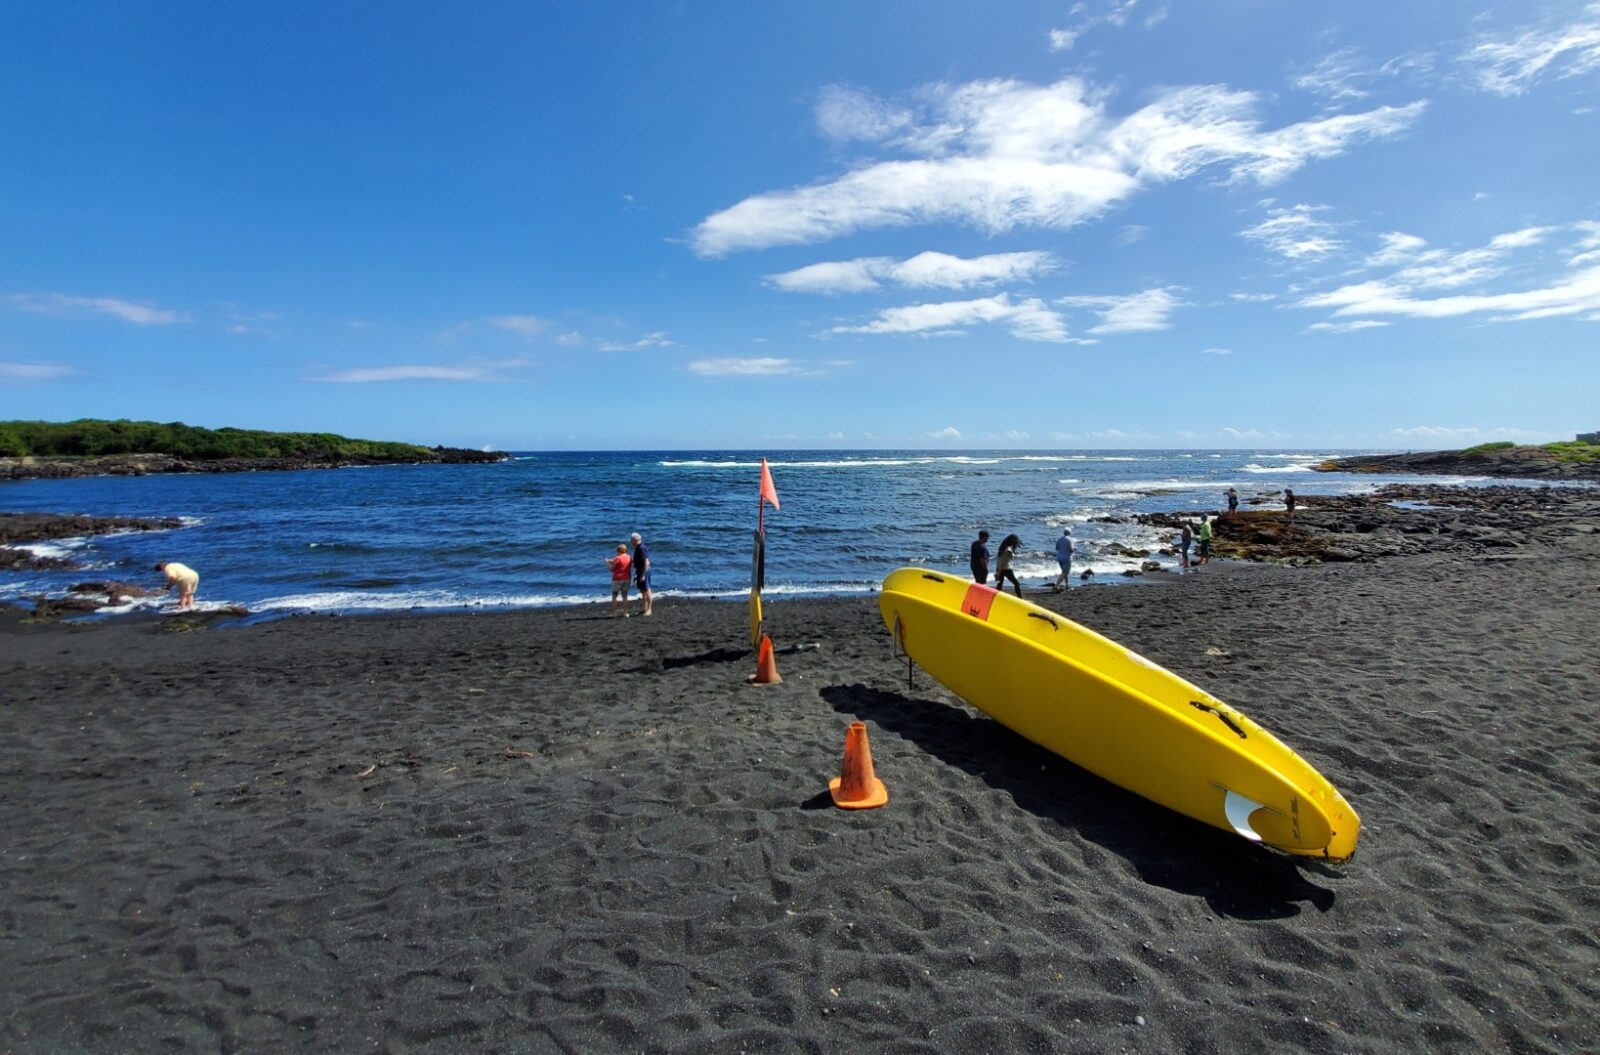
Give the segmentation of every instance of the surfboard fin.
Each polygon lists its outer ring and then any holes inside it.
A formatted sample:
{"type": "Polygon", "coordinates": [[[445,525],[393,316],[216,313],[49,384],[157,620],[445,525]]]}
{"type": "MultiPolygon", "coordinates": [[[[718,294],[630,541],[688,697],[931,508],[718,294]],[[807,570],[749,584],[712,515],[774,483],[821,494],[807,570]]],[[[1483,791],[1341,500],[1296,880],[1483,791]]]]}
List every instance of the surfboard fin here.
{"type": "Polygon", "coordinates": [[[1257,810],[1265,807],[1262,804],[1230,790],[1225,792],[1225,815],[1229,823],[1238,834],[1252,841],[1260,842],[1263,838],[1249,825],[1249,817],[1257,810]]]}

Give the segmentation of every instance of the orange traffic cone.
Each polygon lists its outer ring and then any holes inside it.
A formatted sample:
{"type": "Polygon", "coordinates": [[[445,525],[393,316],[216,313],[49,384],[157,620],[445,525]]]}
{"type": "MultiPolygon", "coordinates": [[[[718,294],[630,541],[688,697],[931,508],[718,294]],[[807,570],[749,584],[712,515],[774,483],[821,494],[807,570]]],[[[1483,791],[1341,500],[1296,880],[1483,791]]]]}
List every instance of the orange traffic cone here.
{"type": "Polygon", "coordinates": [[[748,680],[754,684],[773,684],[780,683],[782,679],[776,667],[773,646],[769,636],[763,634],[758,649],[758,661],[756,673],[748,680]]]}
{"type": "Polygon", "coordinates": [[[885,805],[889,799],[886,786],[875,776],[865,724],[859,721],[851,724],[847,733],[842,773],[841,777],[829,781],[830,793],[836,806],[845,809],[867,809],[885,805]]]}

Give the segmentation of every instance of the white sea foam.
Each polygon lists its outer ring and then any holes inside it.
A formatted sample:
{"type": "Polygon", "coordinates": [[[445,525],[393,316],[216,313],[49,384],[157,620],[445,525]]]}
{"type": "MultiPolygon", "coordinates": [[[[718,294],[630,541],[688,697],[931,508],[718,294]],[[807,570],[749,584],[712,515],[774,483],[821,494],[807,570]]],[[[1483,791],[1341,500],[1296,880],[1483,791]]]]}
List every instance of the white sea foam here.
{"type": "MultiPolygon", "coordinates": [[[[1109,461],[1135,461],[1140,459],[1127,456],[1056,455],[953,455],[813,460],[766,460],[770,469],[819,468],[872,469],[934,464],[987,465],[1015,462],[1109,461]]],[[[657,463],[660,467],[677,468],[748,469],[759,468],[760,461],[726,461],[703,459],[664,460],[657,463]]]]}
{"type": "Polygon", "coordinates": [[[1314,472],[1310,464],[1293,464],[1266,466],[1250,463],[1243,466],[1240,471],[1253,474],[1274,474],[1305,473],[1314,472]]]}

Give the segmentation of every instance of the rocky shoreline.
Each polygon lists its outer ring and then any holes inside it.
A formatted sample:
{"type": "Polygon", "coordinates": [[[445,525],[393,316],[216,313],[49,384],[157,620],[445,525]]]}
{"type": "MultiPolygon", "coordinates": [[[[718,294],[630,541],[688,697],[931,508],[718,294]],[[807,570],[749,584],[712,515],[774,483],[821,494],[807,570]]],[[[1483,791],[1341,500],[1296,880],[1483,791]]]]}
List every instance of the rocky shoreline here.
{"type": "Polygon", "coordinates": [[[1600,480],[1600,461],[1579,462],[1560,459],[1551,451],[1539,446],[1515,446],[1511,447],[1348,457],[1330,460],[1311,466],[1316,472],[1444,474],[1549,480],[1600,480]]]}
{"type": "Polygon", "coordinates": [[[137,476],[156,474],[280,471],[408,464],[489,464],[507,460],[511,456],[504,452],[434,447],[425,449],[426,456],[399,459],[368,457],[223,458],[213,459],[195,459],[163,454],[137,454],[94,456],[33,456],[0,458],[0,480],[59,479],[112,475],[137,476]]]}
{"type": "MultiPolygon", "coordinates": [[[[1518,549],[1534,543],[1555,543],[1575,534],[1600,534],[1600,492],[1590,488],[1497,486],[1398,485],[1386,485],[1370,495],[1327,496],[1301,493],[1295,518],[1291,523],[1282,510],[1241,510],[1234,519],[1214,519],[1213,554],[1220,558],[1295,565],[1372,561],[1395,556],[1440,552],[1481,559],[1515,559],[1518,549]]],[[[1196,524],[1202,511],[1140,514],[1136,521],[1177,532],[1184,522],[1196,524]]]]}

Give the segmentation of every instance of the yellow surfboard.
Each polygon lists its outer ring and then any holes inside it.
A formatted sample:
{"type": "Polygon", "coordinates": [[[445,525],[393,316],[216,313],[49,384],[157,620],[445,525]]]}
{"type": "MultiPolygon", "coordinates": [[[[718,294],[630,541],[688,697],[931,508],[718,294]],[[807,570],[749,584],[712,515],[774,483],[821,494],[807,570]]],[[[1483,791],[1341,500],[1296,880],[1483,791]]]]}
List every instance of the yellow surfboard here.
{"type": "Polygon", "coordinates": [[[1262,727],[1203,690],[1122,646],[1045,608],[956,577],[919,568],[901,568],[885,578],[879,602],[881,615],[905,654],[962,699],[1028,739],[1126,789],[1200,821],[1292,854],[1344,860],[1355,852],[1360,822],[1354,810],[1320,773],[1262,727]]]}

